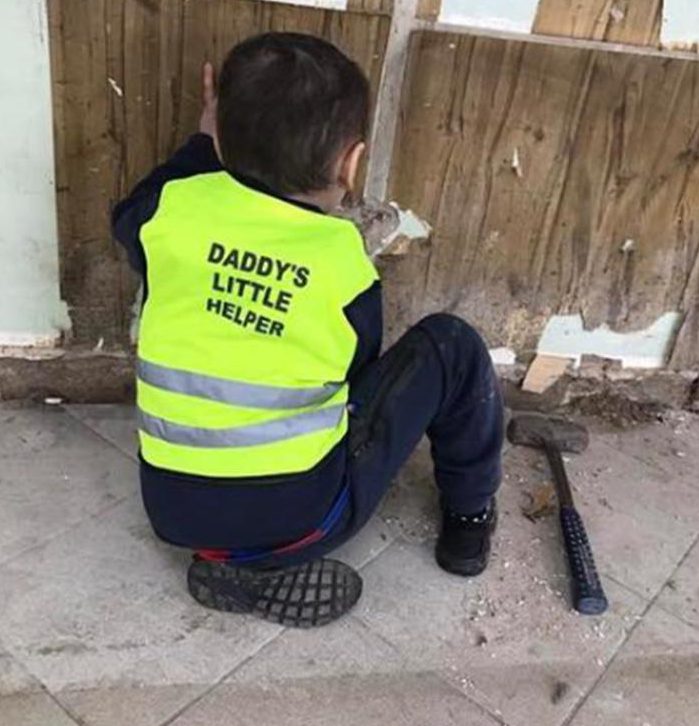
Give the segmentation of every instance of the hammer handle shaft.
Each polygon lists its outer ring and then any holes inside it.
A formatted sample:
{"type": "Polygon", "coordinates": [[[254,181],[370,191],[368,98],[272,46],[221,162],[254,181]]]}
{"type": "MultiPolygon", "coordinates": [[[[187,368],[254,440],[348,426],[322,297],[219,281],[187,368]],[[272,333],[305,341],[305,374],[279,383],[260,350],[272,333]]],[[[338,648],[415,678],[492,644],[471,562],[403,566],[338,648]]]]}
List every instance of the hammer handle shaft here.
{"type": "Polygon", "coordinates": [[[561,527],[570,571],[572,596],[574,608],[582,614],[591,615],[598,615],[606,611],[608,604],[596,567],[593,555],[584,524],[577,510],[573,507],[561,507],[560,514],[561,527]]]}
{"type": "Polygon", "coordinates": [[[560,450],[555,443],[549,440],[544,440],[543,445],[555,482],[560,506],[573,508],[574,504],[572,492],[563,461],[560,450]]]}
{"type": "Polygon", "coordinates": [[[560,507],[560,522],[570,571],[573,605],[577,611],[583,614],[596,615],[605,611],[609,606],[600,581],[589,541],[583,521],[574,505],[572,492],[560,451],[556,444],[549,440],[544,440],[544,447],[556,484],[560,507]]]}

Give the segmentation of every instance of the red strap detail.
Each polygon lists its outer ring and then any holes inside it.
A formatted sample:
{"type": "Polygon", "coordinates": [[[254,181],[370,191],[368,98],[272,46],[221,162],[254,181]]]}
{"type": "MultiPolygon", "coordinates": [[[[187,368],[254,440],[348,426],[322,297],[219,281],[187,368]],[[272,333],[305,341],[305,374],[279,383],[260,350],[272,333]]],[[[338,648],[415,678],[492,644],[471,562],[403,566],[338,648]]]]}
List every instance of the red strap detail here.
{"type": "Polygon", "coordinates": [[[284,554],[296,551],[316,542],[323,538],[324,534],[322,530],[318,529],[308,535],[297,541],[273,550],[273,554],[284,554]]]}
{"type": "Polygon", "coordinates": [[[218,562],[223,562],[228,560],[229,556],[229,551],[225,550],[209,549],[204,549],[202,550],[197,550],[196,553],[202,560],[218,562]]]}

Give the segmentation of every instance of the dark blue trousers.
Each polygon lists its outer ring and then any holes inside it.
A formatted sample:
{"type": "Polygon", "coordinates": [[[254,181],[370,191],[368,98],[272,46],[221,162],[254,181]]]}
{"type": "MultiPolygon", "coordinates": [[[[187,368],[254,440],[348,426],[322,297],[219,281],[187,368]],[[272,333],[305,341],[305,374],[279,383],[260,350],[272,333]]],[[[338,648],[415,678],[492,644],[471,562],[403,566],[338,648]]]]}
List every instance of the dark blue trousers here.
{"type": "Polygon", "coordinates": [[[368,521],[399,471],[425,434],[430,438],[435,480],[443,507],[462,514],[479,513],[494,495],[501,481],[501,451],[503,440],[503,407],[501,395],[488,350],[478,333],[461,319],[447,314],[437,314],[427,318],[411,329],[377,361],[369,366],[351,383],[350,406],[350,426],[346,480],[350,497],[349,504],[335,526],[324,539],[297,552],[272,556],[260,564],[272,566],[302,562],[325,555],[355,535],[368,521]]]}

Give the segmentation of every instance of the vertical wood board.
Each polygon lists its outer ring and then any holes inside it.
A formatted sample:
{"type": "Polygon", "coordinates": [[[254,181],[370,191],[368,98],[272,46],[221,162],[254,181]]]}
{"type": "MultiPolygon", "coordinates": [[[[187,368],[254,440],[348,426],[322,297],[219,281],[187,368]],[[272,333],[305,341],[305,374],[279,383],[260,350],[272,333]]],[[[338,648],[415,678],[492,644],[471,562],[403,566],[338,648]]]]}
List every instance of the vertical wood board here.
{"type": "Polygon", "coordinates": [[[414,295],[422,301],[418,313],[447,308],[465,314],[484,330],[491,345],[532,349],[546,320],[555,313],[580,313],[590,328],[605,323],[620,331],[645,328],[666,311],[681,310],[688,315],[675,348],[684,352],[672,362],[685,367],[699,364],[699,350],[682,342],[696,338],[699,240],[699,93],[699,62],[622,54],[526,42],[422,31],[413,35],[391,182],[392,199],[424,216],[434,229],[432,252],[423,279],[415,281],[414,295]]]}

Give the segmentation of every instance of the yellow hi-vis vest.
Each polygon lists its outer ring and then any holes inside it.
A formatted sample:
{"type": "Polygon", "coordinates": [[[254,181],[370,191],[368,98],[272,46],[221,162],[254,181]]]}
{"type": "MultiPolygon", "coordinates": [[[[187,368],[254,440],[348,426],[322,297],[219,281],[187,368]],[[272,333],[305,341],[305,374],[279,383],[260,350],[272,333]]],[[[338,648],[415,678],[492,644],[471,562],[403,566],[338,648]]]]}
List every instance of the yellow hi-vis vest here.
{"type": "Polygon", "coordinates": [[[377,272],[365,253],[360,233],[351,222],[313,212],[250,189],[222,171],[169,182],[163,189],[156,214],[140,229],[145,254],[148,293],[142,314],[139,337],[137,394],[141,451],[145,462],[172,471],[205,476],[234,478],[308,471],[346,435],[348,388],[346,377],[358,340],[342,309],[377,279],[377,272]]]}

